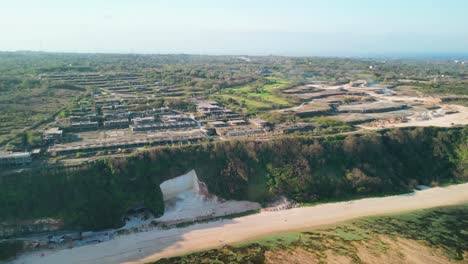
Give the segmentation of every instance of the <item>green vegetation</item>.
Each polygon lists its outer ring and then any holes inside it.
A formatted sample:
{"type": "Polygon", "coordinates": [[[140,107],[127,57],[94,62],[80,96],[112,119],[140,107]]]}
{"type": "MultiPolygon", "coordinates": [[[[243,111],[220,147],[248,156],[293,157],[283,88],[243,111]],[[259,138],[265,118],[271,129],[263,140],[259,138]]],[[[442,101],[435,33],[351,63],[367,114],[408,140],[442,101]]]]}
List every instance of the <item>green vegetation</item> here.
{"type": "MultiPolygon", "coordinates": [[[[64,54],[23,53],[8,53],[0,52],[0,146],[4,145],[13,140],[17,140],[22,137],[22,133],[33,133],[38,126],[52,120],[53,116],[59,112],[69,104],[70,100],[85,93],[86,89],[72,85],[59,81],[44,79],[39,76],[44,73],[77,72],[95,71],[95,69],[86,65],[71,65],[69,60],[74,60],[72,55],[69,57],[64,54]]],[[[25,150],[31,146],[18,146],[13,143],[8,146],[8,149],[25,150]]],[[[84,64],[86,60],[75,61],[73,63],[80,64],[84,64]]]]}
{"type": "MultiPolygon", "coordinates": [[[[100,90],[92,85],[83,87],[78,79],[72,84],[61,79],[60,74],[69,74],[72,81],[76,74],[97,74],[106,78],[123,73],[138,76],[138,82],[168,91],[145,95],[152,98],[144,104],[132,105],[129,111],[166,106],[183,111],[195,111],[195,106],[186,99],[196,97],[213,98],[235,111],[241,111],[252,116],[258,116],[275,123],[310,121],[325,125],[323,129],[262,142],[237,141],[154,149],[137,153],[129,157],[112,158],[74,167],[32,169],[0,178],[0,221],[13,221],[46,217],[63,219],[67,228],[96,229],[119,226],[123,212],[143,204],[158,215],[164,212],[158,183],[194,169],[214,194],[229,199],[244,199],[266,202],[279,195],[286,195],[302,203],[306,203],[407,191],[417,184],[441,184],[468,180],[467,129],[400,129],[364,135],[316,137],[322,135],[352,131],[351,127],[343,123],[322,118],[300,119],[293,114],[266,111],[289,107],[293,102],[279,92],[289,87],[317,81],[340,84],[359,78],[391,83],[408,83],[416,86],[431,85],[430,92],[447,92],[463,94],[466,86],[466,70],[459,65],[437,61],[386,61],[367,59],[261,57],[252,57],[250,61],[230,56],[75,54],[61,54],[26,52],[0,52],[0,148],[20,151],[41,147],[41,131],[56,117],[67,117],[93,107],[90,92],[100,90]],[[266,67],[270,73],[268,78],[260,73],[266,67]],[[434,81],[434,76],[449,76],[434,81]],[[403,77],[410,82],[400,81],[403,77]]],[[[98,107],[95,112],[102,113],[103,109],[98,107]]],[[[87,156],[78,152],[77,158],[87,156]]]]}
{"type": "Polygon", "coordinates": [[[240,108],[245,108],[252,113],[259,109],[268,109],[269,105],[265,102],[258,101],[244,97],[238,96],[237,95],[223,94],[224,95],[219,95],[212,97],[216,100],[224,105],[226,105],[232,109],[240,110],[240,108]]]}
{"type": "Polygon", "coordinates": [[[258,79],[256,82],[244,85],[224,89],[212,96],[212,98],[221,102],[226,105],[231,109],[240,110],[250,114],[255,114],[263,110],[268,110],[288,107],[291,106],[291,102],[280,93],[280,91],[294,85],[289,81],[277,78],[268,77],[266,78],[258,79]]]}
{"type": "Polygon", "coordinates": [[[271,112],[266,112],[259,115],[259,117],[273,124],[289,123],[298,122],[300,121],[300,118],[294,113],[289,112],[269,111],[271,112]]]}
{"type": "Polygon", "coordinates": [[[265,263],[267,251],[273,254],[278,251],[286,251],[290,252],[300,249],[306,252],[323,263],[327,262],[326,251],[331,251],[338,255],[349,257],[356,263],[364,262],[359,256],[357,246],[364,245],[376,255],[387,253],[391,245],[383,240],[381,236],[406,238],[417,241],[422,241],[431,247],[443,249],[447,257],[453,260],[464,260],[463,255],[468,249],[468,220],[468,205],[456,206],[411,212],[398,215],[368,218],[338,225],[334,227],[303,232],[289,233],[267,237],[234,245],[167,259],[162,259],[153,263],[163,264],[178,263],[265,263]]]}
{"type": "Polygon", "coordinates": [[[11,221],[44,217],[56,217],[64,220],[66,227],[82,229],[99,229],[118,226],[125,211],[136,206],[145,205],[157,215],[163,214],[163,203],[159,185],[163,181],[183,174],[194,168],[200,179],[206,183],[211,193],[227,199],[245,199],[264,203],[280,195],[285,195],[301,203],[310,203],[338,199],[398,193],[412,189],[417,184],[431,185],[467,181],[466,145],[468,141],[468,129],[417,128],[413,129],[397,129],[362,135],[334,136],[315,138],[304,136],[283,137],[264,142],[230,141],[196,145],[150,149],[135,154],[129,157],[118,157],[101,160],[76,168],[63,168],[34,170],[0,178],[0,221],[11,221]]]}
{"type": "Polygon", "coordinates": [[[442,247],[449,258],[457,260],[463,260],[463,253],[468,250],[468,217],[468,204],[445,208],[441,208],[430,210],[426,210],[392,216],[380,217],[376,217],[362,220],[355,223],[358,229],[372,230],[372,232],[382,234],[395,234],[405,238],[425,241],[434,246],[442,247]]]}
{"type": "Polygon", "coordinates": [[[42,138],[40,134],[38,132],[34,131],[25,131],[27,132],[22,132],[15,134],[15,137],[7,144],[6,148],[9,149],[29,150],[34,147],[36,146],[40,146],[42,143],[42,138]]]}
{"type": "Polygon", "coordinates": [[[353,127],[346,123],[341,121],[331,119],[324,117],[318,117],[320,118],[316,118],[309,120],[315,123],[323,125],[324,127],[317,130],[313,132],[320,135],[327,134],[336,134],[345,132],[349,132],[355,130],[353,127]]]}
{"type": "MultiPolygon", "coordinates": [[[[9,142],[15,141],[7,148],[19,151],[38,146],[23,146],[16,144],[23,133],[41,131],[44,125],[60,112],[60,117],[67,117],[74,106],[71,101],[81,96],[86,96],[87,91],[100,90],[96,87],[90,86],[86,87],[73,84],[59,78],[47,78],[51,75],[99,74],[108,75],[123,73],[128,74],[137,74],[142,77],[137,81],[149,86],[157,85],[172,90],[165,93],[152,94],[155,100],[183,100],[193,97],[208,97],[218,100],[233,110],[253,115],[264,115],[266,110],[285,108],[291,106],[292,99],[280,94],[280,90],[296,85],[316,81],[339,84],[362,78],[370,81],[408,85],[426,93],[467,94],[466,67],[449,61],[431,60],[392,60],[384,62],[380,59],[323,58],[253,57],[248,61],[240,58],[229,56],[155,55],[81,54],[40,53],[36,52],[0,52],[0,132],[0,146],[5,147],[9,142]],[[268,77],[263,76],[260,72],[267,67],[271,73],[268,77]],[[371,70],[368,65],[374,66],[371,70]]],[[[192,105],[181,105],[181,109],[193,109],[192,105]]],[[[153,106],[158,107],[162,101],[157,101],[153,106]]],[[[171,101],[162,105],[174,105],[171,101]]],[[[456,103],[466,104],[465,100],[456,103]]]]}
{"type": "MultiPolygon", "coordinates": [[[[0,74],[0,144],[9,142],[11,140],[21,140],[22,134],[26,132],[33,133],[30,131],[25,131],[25,129],[30,129],[49,120],[51,122],[51,117],[67,105],[70,99],[80,94],[82,90],[65,89],[61,89],[47,82],[28,79],[12,78],[3,78],[0,74]]],[[[9,147],[15,149],[15,143],[9,147]]]]}
{"type": "Polygon", "coordinates": [[[0,262],[15,257],[23,248],[23,242],[21,241],[0,241],[0,262]]]}
{"type": "Polygon", "coordinates": [[[408,84],[414,87],[418,90],[425,93],[432,94],[439,94],[462,95],[468,95],[468,83],[445,83],[441,82],[423,83],[418,82],[414,83],[408,84]]]}
{"type": "Polygon", "coordinates": [[[149,173],[144,175],[137,171],[133,173],[131,169],[125,172],[113,170],[102,161],[98,161],[92,165],[85,165],[80,168],[42,170],[0,178],[0,184],[2,191],[0,202],[1,214],[0,218],[13,223],[19,219],[33,219],[48,216],[63,219],[66,228],[75,228],[83,230],[98,230],[113,227],[118,227],[122,225],[122,216],[126,211],[144,204],[157,215],[162,214],[164,209],[158,178],[151,178],[149,173]]]}

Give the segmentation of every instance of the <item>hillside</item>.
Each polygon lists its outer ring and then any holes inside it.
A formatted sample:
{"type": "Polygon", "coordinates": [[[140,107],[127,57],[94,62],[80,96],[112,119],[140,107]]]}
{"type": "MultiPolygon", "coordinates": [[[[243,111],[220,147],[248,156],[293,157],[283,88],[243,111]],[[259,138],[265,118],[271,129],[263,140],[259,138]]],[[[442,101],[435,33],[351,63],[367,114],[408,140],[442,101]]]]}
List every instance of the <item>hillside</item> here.
{"type": "Polygon", "coordinates": [[[122,226],[122,216],[127,210],[143,205],[157,215],[162,215],[164,210],[159,184],[163,181],[195,169],[201,180],[206,183],[210,192],[225,199],[240,199],[265,203],[278,196],[284,195],[302,203],[314,203],[327,201],[407,192],[419,184],[432,185],[462,182],[467,180],[467,153],[468,129],[417,128],[404,130],[400,129],[357,135],[316,138],[295,136],[260,142],[252,141],[230,141],[170,148],[158,148],[140,152],[130,157],[104,159],[77,167],[56,168],[26,171],[13,175],[0,178],[0,221],[8,227],[19,225],[17,220],[34,219],[49,217],[63,221],[63,228],[86,230],[94,230],[122,226]]]}

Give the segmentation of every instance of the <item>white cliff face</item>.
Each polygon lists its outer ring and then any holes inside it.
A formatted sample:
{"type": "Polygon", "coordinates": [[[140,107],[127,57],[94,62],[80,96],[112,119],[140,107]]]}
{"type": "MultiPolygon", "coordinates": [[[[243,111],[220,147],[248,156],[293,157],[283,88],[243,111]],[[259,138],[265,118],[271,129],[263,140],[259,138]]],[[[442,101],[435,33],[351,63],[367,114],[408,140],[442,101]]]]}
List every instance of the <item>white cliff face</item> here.
{"type": "Polygon", "coordinates": [[[196,170],[192,170],[186,174],[167,181],[163,182],[160,186],[163,196],[164,201],[172,199],[176,197],[180,194],[189,191],[193,191],[194,193],[198,193],[200,189],[199,185],[200,185],[198,178],[195,171],[196,170]]]}
{"type": "Polygon", "coordinates": [[[221,201],[215,195],[210,195],[204,183],[199,181],[195,171],[192,170],[188,173],[167,181],[163,182],[160,186],[165,204],[165,214],[156,220],[160,222],[171,223],[187,222],[234,214],[242,212],[260,209],[260,204],[246,201],[221,201]]]}

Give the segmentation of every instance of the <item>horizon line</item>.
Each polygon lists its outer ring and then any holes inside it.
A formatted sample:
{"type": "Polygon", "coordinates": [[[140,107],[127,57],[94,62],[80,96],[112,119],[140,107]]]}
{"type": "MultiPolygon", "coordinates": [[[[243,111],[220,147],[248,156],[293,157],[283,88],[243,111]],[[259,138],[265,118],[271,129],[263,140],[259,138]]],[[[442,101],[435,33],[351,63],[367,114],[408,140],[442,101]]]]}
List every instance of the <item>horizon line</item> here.
{"type": "Polygon", "coordinates": [[[0,50],[0,53],[36,53],[49,54],[92,55],[135,55],[139,56],[162,55],[168,56],[172,55],[175,56],[179,55],[196,56],[219,57],[225,56],[230,57],[246,56],[249,57],[280,57],[303,58],[345,58],[368,59],[445,59],[464,59],[468,59],[468,51],[454,52],[392,52],[360,54],[340,55],[331,55],[323,54],[325,55],[310,54],[306,55],[292,54],[264,54],[256,53],[258,54],[250,53],[243,54],[223,53],[193,53],[177,52],[169,53],[159,52],[161,53],[153,52],[103,52],[61,51],[31,50],[0,50]]]}

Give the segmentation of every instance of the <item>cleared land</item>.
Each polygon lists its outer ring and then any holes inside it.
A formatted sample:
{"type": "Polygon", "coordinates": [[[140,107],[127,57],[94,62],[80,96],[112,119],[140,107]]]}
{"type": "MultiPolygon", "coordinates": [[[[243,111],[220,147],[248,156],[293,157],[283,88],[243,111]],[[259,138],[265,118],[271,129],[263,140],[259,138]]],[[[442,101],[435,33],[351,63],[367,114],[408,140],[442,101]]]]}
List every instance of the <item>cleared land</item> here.
{"type": "MultiPolygon", "coordinates": [[[[430,117],[425,120],[410,119],[408,122],[401,123],[383,124],[377,127],[372,127],[363,125],[359,127],[367,129],[391,128],[394,127],[425,127],[429,126],[444,127],[449,127],[459,125],[468,125],[468,109],[467,107],[451,105],[451,107],[457,110],[458,112],[453,114],[443,115],[430,117]]],[[[414,116],[419,117],[415,115],[410,116],[410,117],[414,116]]]]}
{"type": "Polygon", "coordinates": [[[47,251],[24,255],[13,263],[142,263],[176,255],[242,241],[271,234],[299,230],[304,230],[362,217],[403,212],[408,211],[448,205],[460,204],[468,202],[468,183],[444,188],[435,188],[403,195],[380,198],[373,198],[337,203],[324,204],[319,206],[298,208],[283,211],[267,212],[240,218],[193,225],[185,228],[164,230],[157,230],[120,237],[105,243],[58,251],[47,251]]]}

